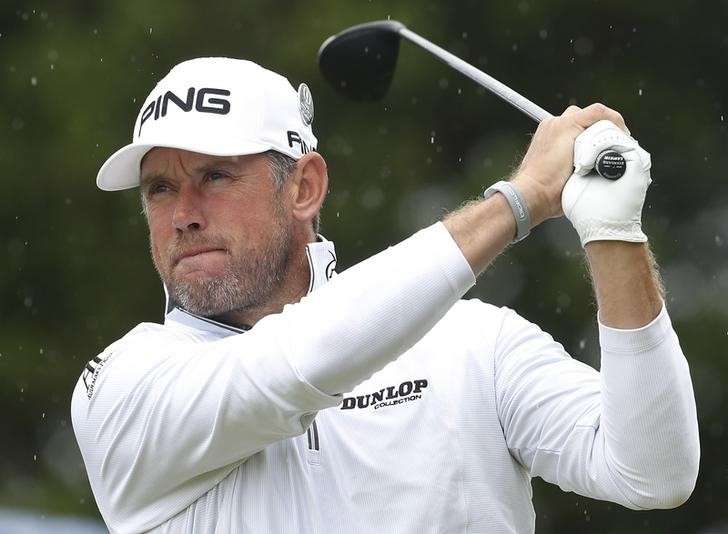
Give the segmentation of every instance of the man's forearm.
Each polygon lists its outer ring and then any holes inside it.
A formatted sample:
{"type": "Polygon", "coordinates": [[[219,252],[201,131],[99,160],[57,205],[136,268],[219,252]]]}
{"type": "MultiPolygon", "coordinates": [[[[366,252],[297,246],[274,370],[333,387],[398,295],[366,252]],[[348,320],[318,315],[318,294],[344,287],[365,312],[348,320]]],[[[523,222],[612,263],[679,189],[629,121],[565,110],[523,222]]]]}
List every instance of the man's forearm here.
{"type": "Polygon", "coordinates": [[[606,326],[621,329],[635,329],[650,323],[661,311],[663,294],[659,276],[652,254],[647,243],[634,243],[619,241],[594,241],[586,245],[585,249],[599,309],[599,320],[606,326]]]}
{"type": "MultiPolygon", "coordinates": [[[[496,194],[486,200],[473,201],[446,217],[443,222],[462,252],[476,276],[482,273],[488,266],[508,245],[514,239],[516,232],[516,223],[514,215],[505,197],[501,194],[496,194]]],[[[526,201],[530,214],[531,226],[535,227],[549,217],[544,205],[546,201],[542,192],[530,182],[526,176],[518,175],[511,180],[526,201]]]]}
{"type": "Polygon", "coordinates": [[[450,214],[444,219],[443,223],[459,247],[477,278],[487,267],[506,247],[514,237],[516,230],[515,218],[505,198],[501,195],[495,195],[489,199],[470,202],[460,209],[450,214]]]}

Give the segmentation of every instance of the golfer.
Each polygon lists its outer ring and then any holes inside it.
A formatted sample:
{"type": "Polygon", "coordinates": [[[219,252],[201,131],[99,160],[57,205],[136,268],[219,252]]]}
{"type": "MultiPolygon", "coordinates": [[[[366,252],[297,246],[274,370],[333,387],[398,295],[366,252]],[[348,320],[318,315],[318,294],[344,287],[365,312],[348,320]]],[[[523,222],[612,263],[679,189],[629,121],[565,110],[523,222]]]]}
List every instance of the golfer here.
{"type": "Polygon", "coordinates": [[[698,469],[699,445],[695,403],[688,366],[668,316],[654,260],[641,227],[641,212],[650,178],[650,157],[630,135],[620,114],[602,105],[574,107],[539,125],[524,159],[509,182],[499,182],[480,199],[336,276],[334,244],[318,235],[318,217],[328,189],[327,168],[312,131],[313,101],[309,90],[251,62],[227,58],[198,58],[176,65],[144,101],[134,127],[133,142],[112,155],[99,171],[97,185],[105,191],[139,187],[149,229],[151,256],[168,295],[164,324],[141,323],[87,364],[72,396],[72,421],[98,507],[111,532],[220,533],[530,533],[536,529],[530,478],[537,476],[570,491],[637,510],[680,506],[693,491],[698,469]],[[566,214],[584,245],[599,309],[601,373],[571,358],[557,341],[510,309],[461,298],[499,253],[542,221],[566,214]],[[624,155],[627,173],[615,182],[589,175],[599,154],[610,147],[624,155]]]}

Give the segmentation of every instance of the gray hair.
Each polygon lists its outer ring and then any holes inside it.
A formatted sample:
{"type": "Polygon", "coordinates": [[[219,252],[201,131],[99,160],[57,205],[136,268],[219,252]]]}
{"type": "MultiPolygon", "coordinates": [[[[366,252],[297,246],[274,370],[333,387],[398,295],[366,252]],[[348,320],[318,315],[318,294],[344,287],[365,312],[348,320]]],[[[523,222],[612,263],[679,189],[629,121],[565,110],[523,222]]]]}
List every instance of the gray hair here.
{"type": "MultiPolygon", "coordinates": [[[[290,156],[274,150],[270,150],[264,153],[267,158],[272,177],[277,188],[280,191],[288,178],[292,175],[296,168],[297,161],[290,156]]],[[[320,224],[320,213],[317,213],[312,222],[312,226],[315,234],[319,234],[320,224]]]]}
{"type": "Polygon", "coordinates": [[[297,161],[290,156],[274,150],[269,150],[263,154],[268,158],[268,165],[272,175],[275,184],[279,191],[281,190],[286,180],[294,171],[296,167],[297,161]]]}

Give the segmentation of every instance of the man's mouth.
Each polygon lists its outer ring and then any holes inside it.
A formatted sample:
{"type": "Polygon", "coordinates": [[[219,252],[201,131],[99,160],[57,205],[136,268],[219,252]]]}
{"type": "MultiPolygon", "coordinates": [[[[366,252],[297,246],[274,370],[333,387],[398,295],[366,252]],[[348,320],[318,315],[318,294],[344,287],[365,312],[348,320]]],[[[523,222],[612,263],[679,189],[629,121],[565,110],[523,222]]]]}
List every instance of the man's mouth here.
{"type": "Polygon", "coordinates": [[[175,259],[174,266],[176,266],[182,263],[187,262],[192,260],[201,259],[208,255],[219,253],[227,253],[226,249],[219,248],[213,247],[196,247],[186,251],[180,255],[175,259]]]}

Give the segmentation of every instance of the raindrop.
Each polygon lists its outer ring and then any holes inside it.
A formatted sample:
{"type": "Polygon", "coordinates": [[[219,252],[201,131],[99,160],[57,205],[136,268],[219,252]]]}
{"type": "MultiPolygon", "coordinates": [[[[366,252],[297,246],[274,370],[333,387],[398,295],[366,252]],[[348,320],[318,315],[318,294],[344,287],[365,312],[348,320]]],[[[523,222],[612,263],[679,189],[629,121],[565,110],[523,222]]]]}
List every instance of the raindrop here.
{"type": "Polygon", "coordinates": [[[638,91],[638,95],[641,96],[642,96],[643,92],[642,88],[639,88],[638,91]]]}
{"type": "Polygon", "coordinates": [[[584,350],[586,343],[585,339],[581,339],[579,342],[579,348],[580,350],[584,350]]]}
{"type": "Polygon", "coordinates": [[[33,86],[37,86],[38,81],[37,78],[38,77],[32,76],[30,80],[31,85],[33,86]]]}
{"type": "Polygon", "coordinates": [[[543,40],[544,40],[548,37],[548,33],[546,29],[541,29],[539,32],[539,37],[543,40]]]}
{"type": "Polygon", "coordinates": [[[149,27],[149,33],[151,36],[153,29],[152,27],[149,27]]]}

